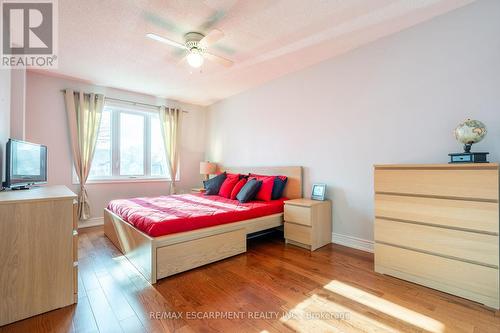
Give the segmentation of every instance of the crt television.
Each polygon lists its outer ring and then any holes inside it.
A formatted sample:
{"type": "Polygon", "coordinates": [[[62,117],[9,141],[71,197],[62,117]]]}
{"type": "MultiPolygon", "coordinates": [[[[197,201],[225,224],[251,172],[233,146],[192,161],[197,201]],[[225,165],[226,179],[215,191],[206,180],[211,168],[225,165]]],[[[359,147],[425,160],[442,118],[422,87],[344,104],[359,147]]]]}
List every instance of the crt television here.
{"type": "Polygon", "coordinates": [[[14,189],[27,189],[31,185],[47,183],[47,146],[27,142],[13,139],[9,139],[6,148],[6,180],[2,186],[14,189]]]}

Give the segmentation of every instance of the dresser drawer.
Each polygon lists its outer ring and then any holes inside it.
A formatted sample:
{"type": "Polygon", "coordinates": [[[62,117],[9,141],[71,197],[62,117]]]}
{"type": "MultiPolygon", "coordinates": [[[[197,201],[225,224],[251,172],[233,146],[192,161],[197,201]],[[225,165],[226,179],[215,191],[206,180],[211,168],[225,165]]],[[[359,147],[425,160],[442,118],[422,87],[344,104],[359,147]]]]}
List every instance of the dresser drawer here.
{"type": "Polygon", "coordinates": [[[498,269],[455,260],[409,250],[381,244],[375,244],[375,268],[376,272],[390,275],[460,296],[480,302],[494,308],[498,308],[499,303],[498,274],[498,269]]]}
{"type": "Polygon", "coordinates": [[[425,223],[478,231],[489,232],[498,234],[499,230],[499,217],[498,204],[489,202],[458,200],[434,198],[403,196],[382,194],[375,194],[375,216],[390,219],[395,219],[425,223]]]}
{"type": "Polygon", "coordinates": [[[73,299],[74,303],[77,303],[78,297],[78,264],[75,262],[73,265],[73,293],[74,291],[73,299]]]}
{"type": "Polygon", "coordinates": [[[295,205],[285,204],[284,213],[284,220],[287,222],[292,222],[304,225],[311,226],[312,216],[312,207],[306,207],[295,205]]]}
{"type": "Polygon", "coordinates": [[[293,223],[285,223],[284,228],[284,235],[287,240],[291,240],[307,245],[311,245],[312,243],[311,231],[311,227],[297,224],[293,223]]]}
{"type": "Polygon", "coordinates": [[[499,263],[499,240],[498,236],[488,235],[471,232],[415,224],[381,219],[376,219],[375,224],[375,242],[382,242],[405,247],[435,254],[452,257],[462,260],[471,261],[487,265],[498,267],[499,263]]]}
{"type": "Polygon", "coordinates": [[[498,170],[496,166],[492,167],[487,166],[470,168],[465,167],[461,168],[456,167],[452,169],[438,168],[420,168],[416,169],[406,168],[387,168],[379,167],[375,169],[375,191],[378,192],[436,196],[490,200],[498,200],[499,195],[498,190],[498,170]]]}
{"type": "Polygon", "coordinates": [[[76,230],[78,229],[78,202],[75,198],[75,200],[73,200],[73,217],[72,221],[73,225],[73,229],[76,230]]]}
{"type": "Polygon", "coordinates": [[[74,261],[78,261],[78,233],[75,229],[73,232],[73,259],[74,261]]]}

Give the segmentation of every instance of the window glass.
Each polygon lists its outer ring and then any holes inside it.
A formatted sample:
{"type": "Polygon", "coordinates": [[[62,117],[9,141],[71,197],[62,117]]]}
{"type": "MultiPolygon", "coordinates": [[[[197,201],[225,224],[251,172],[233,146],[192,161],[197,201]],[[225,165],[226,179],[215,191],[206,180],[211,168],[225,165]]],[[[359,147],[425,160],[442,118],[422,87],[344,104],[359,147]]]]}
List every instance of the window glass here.
{"type": "Polygon", "coordinates": [[[142,115],[121,112],[120,117],[120,175],[133,176],[144,175],[144,116],[142,115]]]}

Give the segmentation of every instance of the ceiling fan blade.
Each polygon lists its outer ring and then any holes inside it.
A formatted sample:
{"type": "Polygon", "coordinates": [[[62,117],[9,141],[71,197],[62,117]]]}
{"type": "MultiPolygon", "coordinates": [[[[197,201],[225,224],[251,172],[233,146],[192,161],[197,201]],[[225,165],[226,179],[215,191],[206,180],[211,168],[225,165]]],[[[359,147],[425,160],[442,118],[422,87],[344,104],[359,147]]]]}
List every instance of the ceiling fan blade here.
{"type": "Polygon", "coordinates": [[[226,67],[231,67],[234,63],[234,62],[228,59],[205,52],[204,54],[205,58],[209,60],[217,63],[222,65],[226,67]]]}
{"type": "Polygon", "coordinates": [[[197,30],[206,31],[215,26],[226,16],[227,11],[219,9],[215,9],[214,11],[209,17],[206,22],[201,25],[197,30]]]}
{"type": "Polygon", "coordinates": [[[160,36],[156,34],[152,33],[147,33],[146,36],[147,37],[154,40],[161,42],[168,45],[182,49],[187,49],[185,45],[171,40],[160,36]]]}
{"type": "Polygon", "coordinates": [[[212,29],[206,36],[200,40],[199,44],[202,48],[206,48],[210,46],[212,44],[216,42],[224,37],[224,33],[220,30],[216,29],[212,29]]]}

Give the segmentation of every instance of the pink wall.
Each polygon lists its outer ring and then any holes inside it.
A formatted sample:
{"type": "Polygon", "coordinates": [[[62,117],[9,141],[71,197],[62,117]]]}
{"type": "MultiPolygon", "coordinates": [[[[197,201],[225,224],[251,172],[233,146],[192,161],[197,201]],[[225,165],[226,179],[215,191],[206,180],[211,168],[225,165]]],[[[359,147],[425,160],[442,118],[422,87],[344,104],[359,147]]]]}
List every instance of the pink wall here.
{"type": "MultiPolygon", "coordinates": [[[[150,96],[96,86],[76,81],[48,76],[33,72],[27,73],[26,99],[26,140],[47,145],[49,154],[48,167],[48,177],[50,185],[63,184],[77,192],[78,186],[72,183],[72,161],[63,95],[60,90],[66,88],[103,93],[107,96],[140,102],[155,104],[165,103],[165,101],[150,96]]],[[[205,123],[205,109],[199,106],[169,102],[167,105],[178,105],[190,113],[185,114],[183,130],[183,141],[181,153],[182,159],[181,163],[179,187],[184,190],[201,185],[201,178],[199,174],[199,162],[204,159],[205,137],[204,131],[205,123]]],[[[97,184],[89,184],[87,188],[89,194],[91,206],[91,217],[96,218],[102,217],[104,208],[111,199],[141,196],[154,196],[168,194],[169,182],[162,181],[160,182],[97,184]]]]}
{"type": "Polygon", "coordinates": [[[11,100],[10,102],[11,94],[11,70],[7,69],[0,69],[0,173],[0,181],[5,181],[5,145],[7,141],[10,136],[10,108],[11,100]]]}
{"type": "Polygon", "coordinates": [[[24,140],[25,136],[25,108],[26,98],[25,100],[26,92],[26,69],[12,69],[11,72],[11,101],[10,130],[10,136],[15,139],[24,140]]]}

